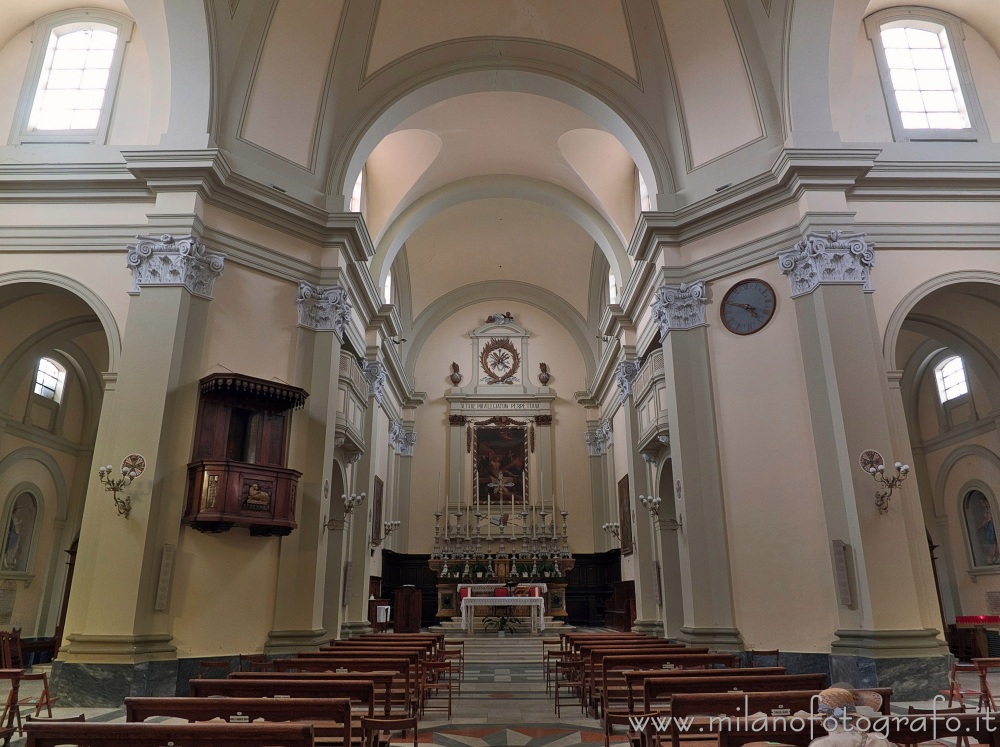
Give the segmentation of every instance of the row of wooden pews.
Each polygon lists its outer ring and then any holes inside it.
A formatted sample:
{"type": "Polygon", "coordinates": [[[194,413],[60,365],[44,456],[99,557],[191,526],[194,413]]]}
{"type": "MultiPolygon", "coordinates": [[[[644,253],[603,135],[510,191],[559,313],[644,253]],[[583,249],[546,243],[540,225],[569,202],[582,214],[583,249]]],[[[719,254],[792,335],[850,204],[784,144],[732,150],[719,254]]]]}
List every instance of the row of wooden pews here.
{"type": "Polygon", "coordinates": [[[62,723],[29,723],[26,728],[30,747],[125,745],[157,747],[170,743],[182,747],[384,747],[393,733],[411,734],[416,747],[419,723],[429,699],[457,677],[454,661],[444,659],[444,637],[430,634],[382,634],[345,641],[332,641],[320,650],[291,659],[276,660],[276,671],[231,672],[226,679],[191,679],[191,698],[126,698],[126,724],[62,723]],[[148,723],[165,718],[178,719],[176,724],[148,723]],[[281,724],[275,722],[304,722],[299,724],[281,724]]]}

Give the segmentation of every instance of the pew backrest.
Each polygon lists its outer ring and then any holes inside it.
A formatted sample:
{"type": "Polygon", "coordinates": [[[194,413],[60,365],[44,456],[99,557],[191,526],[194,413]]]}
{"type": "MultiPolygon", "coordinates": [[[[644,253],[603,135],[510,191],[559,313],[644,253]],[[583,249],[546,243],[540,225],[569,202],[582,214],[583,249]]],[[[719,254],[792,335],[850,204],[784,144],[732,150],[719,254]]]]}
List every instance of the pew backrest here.
{"type": "Polygon", "coordinates": [[[26,747],[56,747],[60,745],[76,745],[80,747],[161,747],[169,743],[176,747],[313,747],[314,733],[312,726],[307,724],[229,724],[221,723],[193,724],[84,723],[52,723],[32,722],[25,725],[27,737],[26,747]]]}
{"type": "Polygon", "coordinates": [[[260,697],[283,698],[348,698],[354,703],[366,708],[368,716],[373,716],[376,699],[374,682],[370,679],[354,681],[329,678],[325,679],[194,679],[190,681],[193,697],[208,697],[215,696],[253,698],[260,697]]]}

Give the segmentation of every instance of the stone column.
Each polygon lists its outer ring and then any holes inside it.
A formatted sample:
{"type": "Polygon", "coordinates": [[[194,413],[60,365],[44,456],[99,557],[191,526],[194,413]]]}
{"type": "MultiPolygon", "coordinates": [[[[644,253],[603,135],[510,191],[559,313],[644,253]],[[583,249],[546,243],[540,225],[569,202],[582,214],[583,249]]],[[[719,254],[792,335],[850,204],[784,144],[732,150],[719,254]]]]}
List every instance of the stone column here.
{"type": "Polygon", "coordinates": [[[336,508],[342,509],[341,496],[330,496],[329,481],[333,469],[340,354],[345,326],[350,319],[351,305],[342,286],[318,287],[300,281],[296,302],[298,317],[296,348],[296,380],[310,394],[303,414],[294,419],[289,451],[289,463],[304,470],[298,486],[297,517],[298,529],[282,539],[280,546],[274,621],[266,646],[267,653],[290,653],[313,648],[337,636],[336,621],[325,620],[335,628],[329,631],[324,624],[324,599],[326,594],[339,595],[341,584],[340,574],[327,578],[328,537],[325,524],[336,508]]]}
{"type": "MultiPolygon", "coordinates": [[[[414,449],[418,435],[413,428],[413,421],[400,421],[400,427],[396,438],[395,449],[397,456],[396,489],[395,493],[397,502],[397,517],[401,523],[401,527],[398,531],[397,548],[399,552],[404,553],[409,551],[409,535],[411,500],[411,474],[414,449]]],[[[438,500],[436,495],[434,501],[438,500]]]]}
{"type": "MultiPolygon", "coordinates": [[[[863,234],[834,231],[828,234],[810,233],[791,249],[778,254],[780,270],[790,278],[797,320],[819,472],[812,484],[821,495],[829,540],[847,544],[851,593],[836,600],[840,628],[832,645],[832,678],[861,686],[891,686],[896,697],[919,700],[933,696],[945,680],[947,651],[938,636],[936,604],[930,605],[927,585],[932,576],[916,480],[894,493],[886,512],[880,512],[875,503],[876,483],[858,462],[864,452],[877,451],[887,463],[886,475],[894,473],[893,462],[907,460],[909,445],[901,440],[906,433],[901,407],[894,413],[871,291],[870,276],[876,253],[863,234]]],[[[830,590],[838,588],[835,579],[831,579],[830,590]]]]}
{"type": "Polygon", "coordinates": [[[113,477],[126,454],[141,454],[145,460],[145,470],[125,491],[132,503],[130,515],[122,517],[95,474],[88,484],[72,591],[65,624],[66,637],[52,675],[63,705],[83,706],[119,704],[126,695],[174,695],[176,686],[177,662],[168,613],[153,611],[164,543],[176,545],[186,494],[186,461],[190,454],[190,428],[194,421],[206,323],[215,280],[223,272],[224,256],[207,252],[195,236],[139,236],[137,244],[128,246],[127,263],[134,277],[118,377],[113,397],[105,397],[94,452],[95,465],[111,464],[113,477]]]}
{"type": "Polygon", "coordinates": [[[609,513],[607,497],[610,481],[608,475],[608,450],[612,443],[613,437],[611,422],[606,418],[596,422],[588,420],[588,429],[584,434],[588,450],[591,478],[591,488],[593,519],[594,547],[606,552],[611,549],[609,536],[601,527],[610,520],[613,514],[609,513]]]}
{"type": "Polygon", "coordinates": [[[704,282],[659,286],[653,306],[653,317],[659,326],[663,342],[665,379],[667,383],[669,426],[673,475],[680,497],[676,504],[677,515],[684,525],[678,535],[684,615],[684,622],[678,637],[684,641],[721,650],[741,650],[742,641],[735,624],[717,426],[705,314],[706,299],[704,282]]]}

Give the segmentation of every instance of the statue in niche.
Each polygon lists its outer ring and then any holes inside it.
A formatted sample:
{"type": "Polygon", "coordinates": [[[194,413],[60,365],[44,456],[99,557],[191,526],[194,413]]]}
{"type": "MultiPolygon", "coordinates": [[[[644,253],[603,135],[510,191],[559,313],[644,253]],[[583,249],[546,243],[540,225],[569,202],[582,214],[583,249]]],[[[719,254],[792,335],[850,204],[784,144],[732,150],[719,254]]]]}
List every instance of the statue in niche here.
{"type": "Polygon", "coordinates": [[[539,383],[543,386],[547,385],[551,377],[547,364],[541,361],[540,366],[540,372],[538,376],[539,383]]]}
{"type": "Polygon", "coordinates": [[[451,370],[450,379],[453,385],[457,386],[462,382],[463,376],[460,371],[458,362],[451,362],[451,370]]]}
{"type": "Polygon", "coordinates": [[[27,571],[30,547],[34,529],[37,507],[34,497],[27,493],[22,493],[16,500],[10,514],[7,534],[4,542],[2,559],[0,559],[0,567],[6,571],[27,571]]]}

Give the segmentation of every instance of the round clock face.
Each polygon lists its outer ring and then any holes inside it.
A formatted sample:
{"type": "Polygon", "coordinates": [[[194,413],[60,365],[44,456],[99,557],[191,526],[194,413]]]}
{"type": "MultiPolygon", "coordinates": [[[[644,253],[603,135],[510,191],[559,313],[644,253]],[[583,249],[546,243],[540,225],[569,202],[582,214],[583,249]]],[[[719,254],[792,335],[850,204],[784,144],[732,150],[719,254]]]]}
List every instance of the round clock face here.
{"type": "Polygon", "coordinates": [[[757,279],[750,279],[739,282],[728,291],[722,301],[721,318],[724,325],[729,331],[739,335],[749,335],[762,329],[771,319],[775,310],[775,293],[767,282],[757,279]]]}

